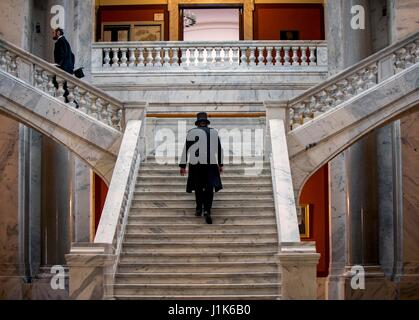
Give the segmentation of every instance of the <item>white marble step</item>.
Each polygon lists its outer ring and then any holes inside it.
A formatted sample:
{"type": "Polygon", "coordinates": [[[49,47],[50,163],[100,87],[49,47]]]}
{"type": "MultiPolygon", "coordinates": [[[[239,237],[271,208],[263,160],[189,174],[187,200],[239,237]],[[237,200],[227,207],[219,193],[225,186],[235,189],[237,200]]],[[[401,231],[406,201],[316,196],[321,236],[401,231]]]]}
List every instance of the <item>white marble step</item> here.
{"type": "Polygon", "coordinates": [[[236,224],[232,225],[220,224],[205,225],[201,224],[156,224],[151,226],[146,224],[139,224],[129,223],[126,228],[127,233],[139,232],[149,234],[157,234],[161,235],[168,234],[175,234],[200,233],[223,234],[238,234],[247,232],[252,233],[258,233],[262,234],[269,233],[277,233],[276,225],[272,224],[236,224]]]}
{"type": "Polygon", "coordinates": [[[166,252],[162,252],[154,253],[156,252],[144,253],[129,253],[123,252],[120,257],[120,261],[127,263],[131,262],[154,263],[178,263],[201,262],[273,262],[277,262],[276,251],[239,252],[210,253],[208,252],[191,252],[187,251],[183,252],[175,252],[170,251],[166,252]]]}
{"type": "MultiPolygon", "coordinates": [[[[270,169],[270,162],[263,161],[257,160],[247,162],[241,161],[234,161],[236,162],[231,161],[225,164],[225,170],[239,170],[250,169],[255,167],[257,168],[270,169]]],[[[155,160],[147,160],[147,162],[141,162],[140,166],[140,170],[151,170],[158,169],[170,171],[174,171],[178,172],[179,168],[178,163],[167,163],[163,164],[159,163],[155,160]]]]}
{"type": "MultiPolygon", "coordinates": [[[[154,201],[150,200],[139,200],[133,199],[131,204],[131,208],[170,208],[189,209],[187,208],[196,209],[196,203],[191,200],[158,200],[154,201]]],[[[258,209],[265,209],[274,208],[274,203],[271,199],[271,201],[255,199],[251,200],[231,200],[215,199],[213,203],[213,208],[237,208],[251,206],[258,209]]]]}
{"type": "MultiPolygon", "coordinates": [[[[211,212],[213,217],[220,217],[236,215],[243,216],[249,216],[253,217],[270,215],[275,216],[274,207],[266,208],[264,209],[259,207],[251,206],[246,207],[224,208],[212,208],[211,212]]],[[[129,217],[135,217],[138,215],[155,217],[153,216],[168,216],[185,217],[189,217],[194,216],[195,212],[194,208],[137,208],[131,207],[129,217]]]]}
{"type": "Polygon", "coordinates": [[[271,284],[171,284],[173,285],[165,284],[114,284],[114,295],[162,295],[160,296],[173,295],[238,295],[246,293],[252,295],[258,294],[259,295],[274,295],[278,293],[278,283],[271,284]]]}
{"type": "Polygon", "coordinates": [[[156,273],[146,272],[141,273],[117,273],[115,281],[118,284],[134,284],[138,283],[145,284],[246,284],[255,284],[253,283],[266,284],[277,283],[280,281],[278,272],[245,272],[239,273],[223,272],[209,272],[205,273],[203,272],[195,273],[191,272],[177,273],[164,273],[160,272],[156,273]]]}
{"type": "MultiPolygon", "coordinates": [[[[220,176],[225,177],[233,175],[247,176],[245,175],[252,176],[267,175],[271,173],[270,168],[246,168],[248,169],[240,168],[236,168],[224,167],[224,173],[220,176]]],[[[158,169],[147,169],[141,168],[139,172],[139,177],[154,176],[180,176],[180,168],[174,169],[169,169],[164,168],[158,169]]]]}
{"type": "MultiPolygon", "coordinates": [[[[195,194],[191,194],[184,192],[175,191],[173,192],[168,192],[164,193],[160,192],[134,192],[133,200],[144,201],[168,201],[166,200],[175,201],[195,201],[195,194]]],[[[229,192],[219,192],[214,195],[214,202],[222,200],[241,201],[261,200],[270,201],[274,201],[272,192],[263,192],[245,193],[235,192],[237,193],[229,192]]]]}
{"type": "MultiPolygon", "coordinates": [[[[253,185],[245,184],[247,185],[239,184],[227,184],[223,183],[223,189],[215,195],[221,194],[230,193],[249,193],[268,192],[272,193],[273,191],[272,184],[257,185],[253,185]]],[[[186,185],[182,183],[177,185],[173,184],[172,185],[160,184],[154,184],[144,185],[141,183],[135,187],[135,192],[158,192],[163,193],[170,192],[174,192],[183,194],[186,193],[186,185]]],[[[191,194],[193,196],[195,195],[191,194]]]]}
{"type": "Polygon", "coordinates": [[[125,241],[134,241],[143,242],[144,244],[155,243],[157,244],[163,242],[183,242],[183,241],[191,243],[205,243],[212,242],[210,243],[226,242],[235,243],[245,241],[251,241],[255,242],[266,241],[275,241],[277,236],[276,232],[264,233],[206,233],[197,233],[199,232],[179,234],[181,233],[166,233],[162,234],[150,233],[125,232],[125,241]]]}
{"type": "Polygon", "coordinates": [[[105,297],[105,299],[128,300],[215,300],[219,301],[230,300],[280,300],[280,296],[276,294],[270,295],[253,295],[247,294],[225,295],[162,295],[128,295],[118,294],[111,297],[105,297]]]}
{"type": "Polygon", "coordinates": [[[147,244],[142,242],[130,242],[124,241],[123,246],[123,251],[129,253],[145,253],[154,252],[154,253],[171,251],[174,252],[183,252],[187,251],[192,253],[201,252],[213,253],[234,252],[253,252],[261,250],[262,251],[273,251],[278,249],[277,241],[268,241],[253,243],[250,241],[245,241],[238,243],[225,242],[209,243],[172,242],[163,242],[151,244],[147,244]]]}
{"type": "MultiPolygon", "coordinates": [[[[203,217],[195,217],[193,211],[191,211],[188,216],[182,216],[180,217],[173,214],[171,215],[159,215],[155,214],[150,216],[150,215],[141,214],[136,216],[130,215],[128,219],[128,224],[132,223],[136,224],[140,223],[146,225],[167,224],[191,225],[200,224],[205,224],[203,217]]],[[[212,215],[213,224],[218,225],[224,225],[247,224],[269,224],[276,225],[276,219],[273,213],[263,215],[259,213],[254,215],[216,215],[213,210],[212,215]]]]}
{"type": "MultiPolygon", "coordinates": [[[[265,184],[272,181],[271,175],[259,175],[255,176],[235,175],[221,175],[222,182],[231,183],[235,182],[236,183],[246,184],[250,182],[254,184],[265,183],[265,184]]],[[[187,178],[186,176],[182,177],[183,176],[170,176],[161,175],[157,176],[138,176],[136,182],[140,185],[146,183],[150,183],[152,184],[165,182],[167,184],[175,183],[178,184],[183,183],[186,187],[187,178]]]]}

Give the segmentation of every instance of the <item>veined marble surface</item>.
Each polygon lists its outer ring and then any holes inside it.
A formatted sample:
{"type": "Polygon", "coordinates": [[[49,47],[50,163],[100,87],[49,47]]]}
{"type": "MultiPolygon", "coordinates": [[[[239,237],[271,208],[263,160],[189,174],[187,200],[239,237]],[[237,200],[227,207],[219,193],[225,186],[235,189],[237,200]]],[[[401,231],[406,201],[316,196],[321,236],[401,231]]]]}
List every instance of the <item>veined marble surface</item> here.
{"type": "Polygon", "coordinates": [[[325,163],[365,134],[384,122],[396,117],[401,113],[415,106],[419,99],[419,64],[417,64],[384,81],[377,86],[362,93],[342,104],[335,110],[324,114],[289,133],[287,137],[294,187],[298,194],[307,178],[325,163]]]}
{"type": "Polygon", "coordinates": [[[116,159],[122,135],[120,132],[104,124],[81,112],[66,105],[20,80],[15,78],[0,70],[0,108],[5,112],[16,117],[21,121],[31,126],[46,135],[60,142],[85,161],[100,175],[109,182],[116,159]]]}

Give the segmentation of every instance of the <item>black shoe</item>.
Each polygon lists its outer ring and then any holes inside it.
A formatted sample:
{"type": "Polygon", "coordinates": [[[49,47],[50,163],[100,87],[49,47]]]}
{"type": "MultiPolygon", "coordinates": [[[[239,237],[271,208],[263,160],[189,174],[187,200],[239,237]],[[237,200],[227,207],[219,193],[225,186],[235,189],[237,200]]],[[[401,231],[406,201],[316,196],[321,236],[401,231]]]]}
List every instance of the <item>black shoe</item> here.
{"type": "Polygon", "coordinates": [[[209,212],[205,211],[207,212],[204,212],[204,217],[207,224],[212,224],[212,219],[209,212]]]}
{"type": "Polygon", "coordinates": [[[200,210],[201,209],[196,209],[195,216],[198,217],[202,216],[202,209],[200,210]]]}

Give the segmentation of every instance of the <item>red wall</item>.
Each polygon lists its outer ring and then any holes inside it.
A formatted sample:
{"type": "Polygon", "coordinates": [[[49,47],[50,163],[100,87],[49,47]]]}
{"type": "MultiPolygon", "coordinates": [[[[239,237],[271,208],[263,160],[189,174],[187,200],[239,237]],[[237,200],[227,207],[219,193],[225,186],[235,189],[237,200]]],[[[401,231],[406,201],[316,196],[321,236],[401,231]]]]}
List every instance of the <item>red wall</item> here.
{"type": "Polygon", "coordinates": [[[310,204],[310,209],[311,213],[310,216],[312,233],[312,237],[309,239],[302,239],[309,241],[315,241],[317,250],[321,255],[317,269],[317,275],[320,277],[324,277],[328,275],[329,259],[329,225],[328,202],[328,165],[325,165],[316,172],[304,185],[300,199],[300,204],[310,204]]]}
{"type": "Polygon", "coordinates": [[[324,10],[322,4],[256,4],[254,12],[254,40],[280,40],[280,30],[299,30],[300,40],[324,40],[324,10]]]}
{"type": "Polygon", "coordinates": [[[100,219],[105,202],[108,190],[108,188],[105,183],[98,175],[94,173],[94,197],[95,201],[94,205],[95,211],[94,217],[95,215],[95,231],[96,233],[97,229],[100,219]]]}
{"type": "Polygon", "coordinates": [[[164,13],[165,20],[164,21],[164,36],[165,40],[169,40],[169,15],[166,5],[127,5],[125,6],[105,6],[99,7],[97,14],[97,30],[96,39],[98,40],[101,35],[101,23],[106,22],[133,21],[154,21],[154,13],[164,13]]]}

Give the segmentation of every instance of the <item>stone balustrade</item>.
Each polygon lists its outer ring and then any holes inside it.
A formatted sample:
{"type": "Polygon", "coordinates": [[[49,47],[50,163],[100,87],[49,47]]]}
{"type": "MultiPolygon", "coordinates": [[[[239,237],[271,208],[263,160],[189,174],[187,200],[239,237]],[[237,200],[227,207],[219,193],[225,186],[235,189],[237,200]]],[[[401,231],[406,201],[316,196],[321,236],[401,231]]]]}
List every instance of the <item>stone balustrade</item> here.
{"type": "Polygon", "coordinates": [[[377,85],[380,81],[380,74],[384,73],[393,75],[419,62],[419,31],[409,37],[398,42],[374,54],[316,86],[308,90],[301,95],[288,101],[289,113],[289,122],[291,131],[318,116],[334,108],[353,97],[377,85]]]}
{"type": "Polygon", "coordinates": [[[173,41],[167,42],[160,41],[156,42],[105,42],[93,44],[93,70],[97,70],[109,68],[118,69],[133,69],[164,70],[194,69],[198,70],[219,69],[224,70],[240,68],[247,70],[301,68],[305,67],[310,68],[327,65],[327,49],[325,41],[247,41],[225,42],[195,42],[173,41]]]}
{"type": "Polygon", "coordinates": [[[66,86],[68,91],[67,101],[69,106],[75,107],[78,105],[80,111],[116,129],[121,131],[123,127],[123,104],[119,101],[101,90],[67,73],[53,65],[25,51],[5,40],[0,38],[0,69],[30,84],[56,98],[63,102],[67,102],[64,96],[66,86]]]}
{"type": "Polygon", "coordinates": [[[95,245],[101,244],[105,247],[111,248],[109,254],[111,254],[115,257],[115,261],[110,267],[110,271],[108,271],[108,280],[112,280],[115,273],[122,246],[122,242],[133,195],[141,160],[142,145],[144,145],[145,112],[141,120],[132,120],[128,121],[124,134],[117,160],[113,173],[112,178],[94,241],[95,245]]]}

